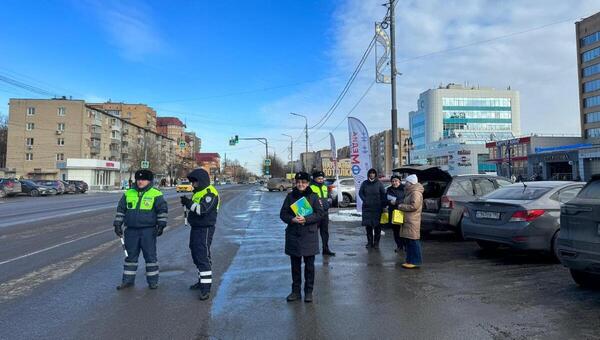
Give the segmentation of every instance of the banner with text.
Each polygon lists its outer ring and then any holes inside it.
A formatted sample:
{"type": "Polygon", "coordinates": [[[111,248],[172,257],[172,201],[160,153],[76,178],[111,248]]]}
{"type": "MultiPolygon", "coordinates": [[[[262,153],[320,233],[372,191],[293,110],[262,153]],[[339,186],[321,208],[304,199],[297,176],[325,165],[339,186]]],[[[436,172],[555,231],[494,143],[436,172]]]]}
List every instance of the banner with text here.
{"type": "Polygon", "coordinates": [[[352,117],[348,117],[349,141],[351,171],[355,182],[357,210],[362,211],[362,202],[358,194],[362,182],[367,179],[367,172],[372,167],[371,162],[370,142],[368,132],[365,126],[359,119],[352,117]]]}

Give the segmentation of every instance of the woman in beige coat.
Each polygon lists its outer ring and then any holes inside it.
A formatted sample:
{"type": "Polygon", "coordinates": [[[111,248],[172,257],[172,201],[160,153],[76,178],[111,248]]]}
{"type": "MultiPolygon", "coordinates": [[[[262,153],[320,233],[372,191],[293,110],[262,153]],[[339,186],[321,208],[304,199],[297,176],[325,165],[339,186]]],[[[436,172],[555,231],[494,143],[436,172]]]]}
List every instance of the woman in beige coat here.
{"type": "Polygon", "coordinates": [[[424,189],[422,185],[418,183],[418,177],[414,174],[406,177],[405,196],[404,201],[398,205],[398,209],[404,212],[404,223],[401,227],[400,232],[400,236],[403,241],[406,252],[406,262],[402,265],[404,268],[411,269],[419,267],[422,264],[420,240],[421,215],[423,202],[423,195],[424,189]]]}

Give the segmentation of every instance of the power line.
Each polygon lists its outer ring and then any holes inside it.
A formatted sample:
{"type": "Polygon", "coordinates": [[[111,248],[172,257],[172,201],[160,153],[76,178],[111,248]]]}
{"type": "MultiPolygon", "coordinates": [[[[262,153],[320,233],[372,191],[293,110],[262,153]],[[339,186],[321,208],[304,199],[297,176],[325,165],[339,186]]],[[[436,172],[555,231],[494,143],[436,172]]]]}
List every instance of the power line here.
{"type": "Polygon", "coordinates": [[[56,94],[41,88],[31,85],[28,84],[7,76],[0,74],[0,81],[1,81],[19,88],[35,93],[45,96],[56,97],[58,96],[56,94]]]}

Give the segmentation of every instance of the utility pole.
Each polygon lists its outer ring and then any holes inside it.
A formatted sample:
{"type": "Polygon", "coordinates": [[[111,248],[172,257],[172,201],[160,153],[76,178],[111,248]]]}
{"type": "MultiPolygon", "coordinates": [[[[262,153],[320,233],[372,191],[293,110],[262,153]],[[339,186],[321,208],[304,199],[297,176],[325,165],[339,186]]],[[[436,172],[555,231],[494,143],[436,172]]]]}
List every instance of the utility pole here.
{"type": "MultiPolygon", "coordinates": [[[[308,157],[308,120],[306,116],[304,115],[299,114],[291,112],[290,114],[296,116],[303,117],[305,120],[305,159],[309,158],[308,157]]],[[[303,167],[303,171],[307,171],[307,167],[304,161],[302,161],[303,167]]]]}
{"type": "Polygon", "coordinates": [[[293,136],[285,134],[281,134],[288,137],[290,137],[290,174],[293,174],[294,172],[294,168],[293,151],[293,136]]]}
{"type": "Polygon", "coordinates": [[[391,66],[391,101],[392,105],[391,112],[392,136],[392,148],[393,168],[395,169],[399,167],[398,149],[398,133],[396,93],[396,75],[397,77],[396,60],[395,35],[395,0],[390,0],[389,5],[390,15],[389,19],[390,27],[390,32],[391,66]]]}

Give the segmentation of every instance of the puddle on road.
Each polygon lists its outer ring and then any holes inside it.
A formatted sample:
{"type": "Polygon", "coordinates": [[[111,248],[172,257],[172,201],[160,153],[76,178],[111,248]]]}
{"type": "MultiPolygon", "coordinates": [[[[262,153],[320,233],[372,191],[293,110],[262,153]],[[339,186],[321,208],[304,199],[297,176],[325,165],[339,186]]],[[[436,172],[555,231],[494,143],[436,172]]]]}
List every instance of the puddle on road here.
{"type": "Polygon", "coordinates": [[[160,272],[160,276],[163,277],[170,277],[180,275],[185,273],[185,271],[184,270],[176,269],[170,269],[168,270],[161,270],[160,272]]]}

